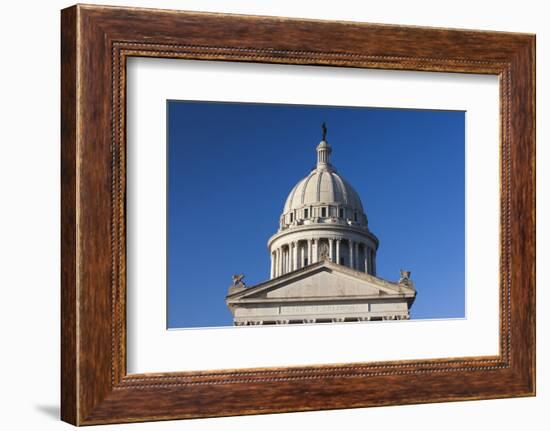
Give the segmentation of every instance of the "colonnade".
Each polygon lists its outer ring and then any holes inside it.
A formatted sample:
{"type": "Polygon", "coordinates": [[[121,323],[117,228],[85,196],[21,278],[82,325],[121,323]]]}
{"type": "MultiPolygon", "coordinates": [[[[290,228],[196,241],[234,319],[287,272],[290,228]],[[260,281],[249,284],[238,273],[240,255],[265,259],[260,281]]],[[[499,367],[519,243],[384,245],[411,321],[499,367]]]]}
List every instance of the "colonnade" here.
{"type": "Polygon", "coordinates": [[[375,251],[366,243],[345,239],[323,238],[312,239],[293,241],[282,245],[272,251],[271,258],[271,270],[270,277],[275,278],[285,274],[315,263],[324,258],[336,263],[344,265],[353,269],[371,274],[376,276],[376,266],[375,251]],[[325,250],[321,251],[322,244],[326,244],[325,250]]]}

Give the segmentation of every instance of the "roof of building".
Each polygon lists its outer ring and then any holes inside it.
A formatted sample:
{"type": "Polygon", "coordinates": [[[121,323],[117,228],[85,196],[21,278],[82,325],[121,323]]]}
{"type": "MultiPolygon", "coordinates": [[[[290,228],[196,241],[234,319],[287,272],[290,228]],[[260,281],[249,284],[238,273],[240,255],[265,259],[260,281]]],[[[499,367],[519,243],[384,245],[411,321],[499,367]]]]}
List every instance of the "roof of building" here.
{"type": "MultiPolygon", "coordinates": [[[[253,286],[234,290],[230,289],[229,293],[226,297],[227,304],[253,301],[266,298],[266,293],[291,285],[297,281],[313,277],[316,273],[327,272],[348,278],[358,282],[360,287],[352,291],[339,291],[333,286],[327,286],[329,293],[333,289],[332,299],[341,300],[357,299],[362,296],[384,298],[388,299],[393,297],[406,298],[412,302],[416,295],[413,282],[408,279],[397,282],[391,282],[378,277],[337,264],[327,260],[322,260],[318,262],[285,274],[281,276],[253,286]]],[[[309,295],[299,292],[300,301],[311,299],[329,299],[309,295]]]]}
{"type": "Polygon", "coordinates": [[[328,204],[341,205],[346,206],[353,210],[363,213],[363,207],[358,194],[352,186],[338,174],[334,168],[330,165],[326,165],[321,167],[318,166],[296,184],[291,191],[288,196],[285,203],[283,213],[287,213],[295,209],[299,209],[309,205],[328,204]]]}

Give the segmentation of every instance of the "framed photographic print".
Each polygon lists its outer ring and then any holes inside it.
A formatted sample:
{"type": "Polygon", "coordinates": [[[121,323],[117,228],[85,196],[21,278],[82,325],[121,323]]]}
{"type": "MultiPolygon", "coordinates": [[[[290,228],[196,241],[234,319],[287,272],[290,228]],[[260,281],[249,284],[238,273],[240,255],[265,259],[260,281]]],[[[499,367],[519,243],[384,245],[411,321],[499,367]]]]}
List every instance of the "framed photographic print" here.
{"type": "Polygon", "coordinates": [[[79,425],[525,396],[535,395],[535,340],[534,35],[79,5],[62,12],[62,420],[79,425]]]}

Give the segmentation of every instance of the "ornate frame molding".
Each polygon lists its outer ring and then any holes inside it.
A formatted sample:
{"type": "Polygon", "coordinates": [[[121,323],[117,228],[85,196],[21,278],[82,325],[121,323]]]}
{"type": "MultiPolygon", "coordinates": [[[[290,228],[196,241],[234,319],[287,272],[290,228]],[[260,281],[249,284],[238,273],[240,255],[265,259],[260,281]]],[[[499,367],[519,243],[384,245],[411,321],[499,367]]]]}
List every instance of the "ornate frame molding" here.
{"type": "Polygon", "coordinates": [[[62,419],[76,425],[276,412],[297,411],[535,395],[535,248],[534,35],[245,16],[80,5],[62,11],[62,419]],[[131,56],[335,66],[366,68],[495,74],[500,78],[501,132],[501,217],[500,352],[498,356],[237,370],[127,375],[126,370],[126,263],[125,259],[126,59],[131,56]],[[309,40],[307,35],[333,35],[309,40]],[[252,390],[262,397],[245,397],[252,390]]]}

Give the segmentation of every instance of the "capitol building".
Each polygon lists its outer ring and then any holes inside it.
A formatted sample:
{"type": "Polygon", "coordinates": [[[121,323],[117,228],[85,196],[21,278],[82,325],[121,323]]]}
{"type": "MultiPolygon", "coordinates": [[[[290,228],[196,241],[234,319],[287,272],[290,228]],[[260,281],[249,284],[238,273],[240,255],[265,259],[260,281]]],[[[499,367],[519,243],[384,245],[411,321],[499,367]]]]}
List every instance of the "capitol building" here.
{"type": "Polygon", "coordinates": [[[399,281],[393,282],[376,277],[376,254],[380,241],[370,230],[360,197],[351,185],[341,176],[330,162],[332,149],[326,138],[326,128],[323,123],[323,137],[316,149],[317,155],[317,166],[293,187],[286,200],[280,217],[278,230],[267,242],[271,260],[270,279],[255,286],[245,286],[242,276],[235,275],[225,301],[232,314],[234,325],[254,325],[338,322],[409,319],[409,310],[417,294],[408,272],[402,269],[399,281]]]}

